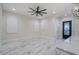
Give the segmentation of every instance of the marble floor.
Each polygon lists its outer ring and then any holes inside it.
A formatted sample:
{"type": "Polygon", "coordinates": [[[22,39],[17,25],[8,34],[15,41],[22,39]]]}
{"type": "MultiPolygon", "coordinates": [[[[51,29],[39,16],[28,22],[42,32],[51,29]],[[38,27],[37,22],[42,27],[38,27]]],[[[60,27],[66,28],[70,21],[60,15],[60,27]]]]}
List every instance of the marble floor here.
{"type": "Polygon", "coordinates": [[[55,40],[53,39],[31,39],[21,38],[21,39],[7,40],[3,42],[2,42],[0,50],[0,55],[55,55],[56,54],[55,51],[55,40]]]}

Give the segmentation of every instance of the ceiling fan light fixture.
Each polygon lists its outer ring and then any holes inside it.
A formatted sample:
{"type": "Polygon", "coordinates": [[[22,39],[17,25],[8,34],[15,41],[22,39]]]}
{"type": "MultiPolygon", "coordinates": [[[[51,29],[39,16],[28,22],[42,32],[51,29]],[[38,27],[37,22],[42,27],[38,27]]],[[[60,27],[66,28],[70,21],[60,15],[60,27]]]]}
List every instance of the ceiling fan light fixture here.
{"type": "Polygon", "coordinates": [[[79,17],[79,9],[76,5],[73,10],[73,14],[79,17]]]}
{"type": "Polygon", "coordinates": [[[31,11],[32,15],[36,14],[34,15],[38,16],[40,16],[38,15],[43,16],[43,14],[47,14],[47,12],[44,12],[48,9],[42,9],[41,11],[39,6],[38,5],[36,9],[30,8],[29,8],[31,11]]]}

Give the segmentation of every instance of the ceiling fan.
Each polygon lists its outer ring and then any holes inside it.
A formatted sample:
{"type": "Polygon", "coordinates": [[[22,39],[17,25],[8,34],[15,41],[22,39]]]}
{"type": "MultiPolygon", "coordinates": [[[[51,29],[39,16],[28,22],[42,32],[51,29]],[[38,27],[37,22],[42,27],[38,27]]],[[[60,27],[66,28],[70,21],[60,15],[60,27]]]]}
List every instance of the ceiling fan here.
{"type": "Polygon", "coordinates": [[[77,7],[76,6],[73,10],[73,14],[79,17],[79,8],[77,7]]]}
{"type": "Polygon", "coordinates": [[[27,11],[32,14],[30,15],[34,15],[39,16],[39,15],[43,16],[43,14],[47,14],[47,12],[44,12],[48,9],[42,9],[41,11],[39,6],[38,5],[36,9],[30,8],[28,8],[32,11],[27,11]]]}

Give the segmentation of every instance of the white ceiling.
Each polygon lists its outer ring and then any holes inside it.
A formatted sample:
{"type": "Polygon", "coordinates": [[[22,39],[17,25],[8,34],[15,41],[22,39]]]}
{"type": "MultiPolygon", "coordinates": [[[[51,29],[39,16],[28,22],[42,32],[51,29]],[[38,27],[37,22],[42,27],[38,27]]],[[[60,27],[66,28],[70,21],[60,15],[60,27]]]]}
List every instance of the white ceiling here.
{"type": "Polygon", "coordinates": [[[79,6],[79,4],[65,3],[4,3],[2,4],[3,10],[8,11],[14,13],[25,15],[31,17],[35,17],[37,16],[33,16],[28,13],[30,7],[31,8],[36,8],[39,4],[40,8],[41,9],[47,9],[47,14],[42,17],[55,16],[56,16],[60,17],[72,15],[72,11],[75,6],[75,5],[79,6]],[[14,11],[12,11],[12,8],[16,8],[16,10],[14,11]],[[57,14],[53,14],[53,11],[57,12],[55,13],[57,14]]]}

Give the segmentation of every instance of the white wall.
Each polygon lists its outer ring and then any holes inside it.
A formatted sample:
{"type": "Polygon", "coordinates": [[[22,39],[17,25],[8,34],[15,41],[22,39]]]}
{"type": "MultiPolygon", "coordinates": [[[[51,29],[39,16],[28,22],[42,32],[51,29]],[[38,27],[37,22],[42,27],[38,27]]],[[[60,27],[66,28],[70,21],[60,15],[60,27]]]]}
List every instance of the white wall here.
{"type": "MultiPolygon", "coordinates": [[[[41,19],[41,21],[39,21],[39,19],[33,19],[34,18],[28,17],[23,15],[18,15],[18,14],[10,13],[10,12],[3,11],[3,39],[6,40],[8,39],[22,38],[22,37],[26,37],[26,38],[52,38],[55,37],[55,22],[56,22],[55,19],[52,18],[52,17],[49,17],[45,19],[41,19]],[[14,20],[17,20],[17,23],[16,26],[14,26],[15,24],[13,23],[12,27],[10,26],[9,27],[11,27],[10,29],[7,28],[7,26],[8,24],[7,24],[7,20],[10,20],[10,19],[13,20],[12,23],[14,20]],[[7,29],[10,30],[11,29],[11,31],[14,31],[15,30],[15,33],[10,33],[10,32],[7,32],[7,29]],[[18,28],[17,29],[16,28],[15,29],[12,29],[13,26],[18,28]],[[15,19],[13,20],[13,19],[15,19]]],[[[12,24],[10,21],[10,24],[12,24]]],[[[9,22],[8,22],[9,23],[9,22]]]]}
{"type": "MultiPolygon", "coordinates": [[[[22,37],[32,38],[33,37],[33,38],[36,38],[38,34],[37,31],[34,28],[35,26],[34,24],[36,24],[36,20],[33,19],[23,15],[14,14],[9,12],[5,12],[5,11],[3,12],[3,38],[5,41],[6,39],[15,39],[15,38],[22,38],[22,37]],[[13,22],[12,27],[10,25],[9,28],[7,28],[7,25],[9,25],[7,24],[7,20],[10,20],[10,19],[13,20],[15,22],[14,20],[17,20],[17,22],[16,22],[17,24],[14,24],[13,22]],[[14,27],[14,29],[11,29],[11,28],[14,27]],[[8,32],[7,32],[8,29],[8,32]],[[13,20],[13,19],[15,19],[13,20]],[[11,17],[12,17],[12,18],[11,17]],[[11,27],[11,28],[10,28],[11,27]],[[16,28],[15,27],[16,27],[16,28]],[[11,30],[11,31],[10,30],[11,30]],[[10,32],[9,32],[10,31],[10,32]]],[[[10,21],[10,24],[11,24],[11,21],[10,21]]],[[[9,23],[9,22],[8,22],[9,23]]]]}
{"type": "Polygon", "coordinates": [[[53,17],[48,17],[48,18],[41,20],[40,25],[40,34],[41,38],[44,38],[47,39],[45,38],[50,39],[55,38],[55,19],[51,18],[53,17]]]}
{"type": "Polygon", "coordinates": [[[2,8],[0,3],[0,43],[1,45],[2,33],[2,8]]]}

